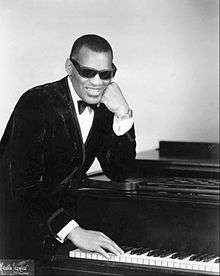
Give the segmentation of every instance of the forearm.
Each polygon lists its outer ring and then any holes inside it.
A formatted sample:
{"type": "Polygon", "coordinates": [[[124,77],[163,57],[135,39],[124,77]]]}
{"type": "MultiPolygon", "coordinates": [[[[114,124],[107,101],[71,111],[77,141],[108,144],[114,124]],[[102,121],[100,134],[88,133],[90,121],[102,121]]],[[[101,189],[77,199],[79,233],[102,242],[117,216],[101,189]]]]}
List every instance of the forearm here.
{"type": "Polygon", "coordinates": [[[129,172],[129,168],[132,164],[135,158],[136,154],[136,150],[135,131],[133,125],[130,130],[123,135],[119,136],[112,132],[108,140],[100,151],[98,157],[98,159],[104,172],[107,176],[113,180],[120,180],[124,179],[128,176],[129,172]]]}
{"type": "Polygon", "coordinates": [[[26,217],[25,220],[28,224],[33,224],[37,227],[41,225],[44,229],[45,233],[49,234],[56,238],[57,233],[73,218],[65,209],[63,205],[65,195],[65,191],[60,191],[57,193],[50,193],[43,188],[45,183],[40,183],[40,185],[36,185],[33,187],[26,189],[14,189],[13,191],[15,195],[13,202],[17,202],[20,210],[20,214],[24,215],[26,217]]]}

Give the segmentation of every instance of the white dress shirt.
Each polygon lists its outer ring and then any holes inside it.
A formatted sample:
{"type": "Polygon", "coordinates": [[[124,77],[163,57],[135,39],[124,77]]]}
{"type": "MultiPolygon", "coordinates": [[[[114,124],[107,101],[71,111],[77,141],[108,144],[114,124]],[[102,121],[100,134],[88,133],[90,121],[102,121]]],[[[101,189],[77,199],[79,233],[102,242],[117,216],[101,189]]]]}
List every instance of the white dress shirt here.
{"type": "MultiPolygon", "coordinates": [[[[68,84],[74,104],[78,121],[79,121],[80,128],[84,144],[86,140],[92,125],[94,116],[94,110],[88,106],[85,109],[81,114],[79,114],[77,101],[82,100],[75,91],[73,87],[72,83],[69,77],[68,78],[68,84]]],[[[134,123],[133,118],[125,118],[121,119],[114,116],[113,123],[113,130],[117,136],[120,136],[124,134],[128,131],[129,131],[133,124],[134,123]]],[[[80,226],[73,220],[72,220],[58,232],[57,236],[57,240],[58,240],[62,243],[63,243],[66,237],[72,230],[78,226],[80,226]]]]}

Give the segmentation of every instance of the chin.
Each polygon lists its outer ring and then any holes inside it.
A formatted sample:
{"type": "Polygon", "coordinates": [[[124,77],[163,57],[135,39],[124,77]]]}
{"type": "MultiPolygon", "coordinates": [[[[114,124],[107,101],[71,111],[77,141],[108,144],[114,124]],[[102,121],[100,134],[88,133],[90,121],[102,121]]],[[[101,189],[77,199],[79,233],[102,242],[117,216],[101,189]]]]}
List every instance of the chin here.
{"type": "Polygon", "coordinates": [[[96,97],[87,97],[86,102],[90,104],[98,104],[100,102],[101,98],[100,96],[96,97]]]}

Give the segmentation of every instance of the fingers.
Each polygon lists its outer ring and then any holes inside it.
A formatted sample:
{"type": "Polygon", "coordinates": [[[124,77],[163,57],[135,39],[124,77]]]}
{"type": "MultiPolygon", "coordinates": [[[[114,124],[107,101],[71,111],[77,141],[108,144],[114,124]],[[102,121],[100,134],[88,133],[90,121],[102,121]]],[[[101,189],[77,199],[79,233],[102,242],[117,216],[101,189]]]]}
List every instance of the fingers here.
{"type": "Polygon", "coordinates": [[[112,240],[104,234],[103,233],[99,233],[102,235],[103,240],[101,244],[99,245],[101,246],[117,256],[124,253],[124,251],[112,240]]]}
{"type": "Polygon", "coordinates": [[[110,243],[106,241],[104,241],[98,246],[100,247],[97,247],[95,251],[103,255],[105,258],[109,259],[110,257],[108,253],[112,253],[117,256],[119,256],[119,255],[124,253],[114,242],[110,243]]]}
{"type": "Polygon", "coordinates": [[[105,90],[100,101],[100,103],[102,103],[113,113],[117,116],[118,114],[118,117],[123,116],[121,115],[126,114],[129,108],[128,104],[127,104],[126,100],[123,95],[119,86],[115,83],[110,83],[105,90]]]}
{"type": "Polygon", "coordinates": [[[117,256],[124,253],[120,247],[113,241],[107,236],[101,232],[93,231],[83,229],[79,227],[72,230],[68,236],[68,240],[69,239],[78,247],[85,250],[93,251],[97,252],[101,254],[106,258],[108,259],[110,257],[107,252],[113,253],[117,256]]]}
{"type": "Polygon", "coordinates": [[[103,99],[101,100],[110,100],[112,96],[117,97],[122,96],[122,93],[120,87],[115,83],[113,82],[109,84],[104,91],[103,95],[103,99]]]}
{"type": "Polygon", "coordinates": [[[112,252],[116,254],[117,256],[116,252],[120,254],[123,254],[124,252],[115,242],[105,235],[103,234],[105,238],[106,238],[108,243],[106,244],[109,244],[111,246],[112,250],[110,250],[109,248],[105,248],[112,252]]]}
{"type": "Polygon", "coordinates": [[[124,251],[114,242],[113,242],[115,247],[118,251],[120,254],[124,254],[124,251]]]}
{"type": "Polygon", "coordinates": [[[115,246],[117,245],[112,243],[111,244],[109,243],[105,243],[101,245],[103,246],[102,247],[107,250],[111,253],[112,253],[117,256],[119,256],[121,253],[122,255],[122,253],[119,247],[115,246]]]}
{"type": "Polygon", "coordinates": [[[96,252],[100,253],[102,255],[107,259],[110,259],[110,257],[108,253],[103,249],[100,247],[96,249],[96,252]]]}
{"type": "Polygon", "coordinates": [[[95,251],[100,253],[101,254],[106,258],[108,258],[110,257],[108,253],[112,253],[117,256],[124,253],[124,252],[116,243],[103,233],[101,232],[97,232],[95,233],[99,236],[97,246],[95,250],[95,251]],[[105,251],[106,249],[107,251],[107,252],[105,251]]]}

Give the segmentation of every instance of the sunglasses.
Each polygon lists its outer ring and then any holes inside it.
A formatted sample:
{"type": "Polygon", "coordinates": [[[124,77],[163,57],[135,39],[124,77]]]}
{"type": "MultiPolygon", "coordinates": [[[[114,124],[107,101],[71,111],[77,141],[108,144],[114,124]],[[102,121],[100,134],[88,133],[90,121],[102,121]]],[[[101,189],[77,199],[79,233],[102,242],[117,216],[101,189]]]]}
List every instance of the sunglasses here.
{"type": "Polygon", "coordinates": [[[79,74],[81,76],[85,78],[92,78],[96,76],[98,74],[100,78],[100,79],[105,80],[109,80],[114,77],[117,69],[115,65],[112,62],[113,69],[111,70],[103,70],[99,71],[95,69],[87,67],[81,65],[75,60],[71,58],[70,59],[71,61],[74,66],[79,74]]]}

